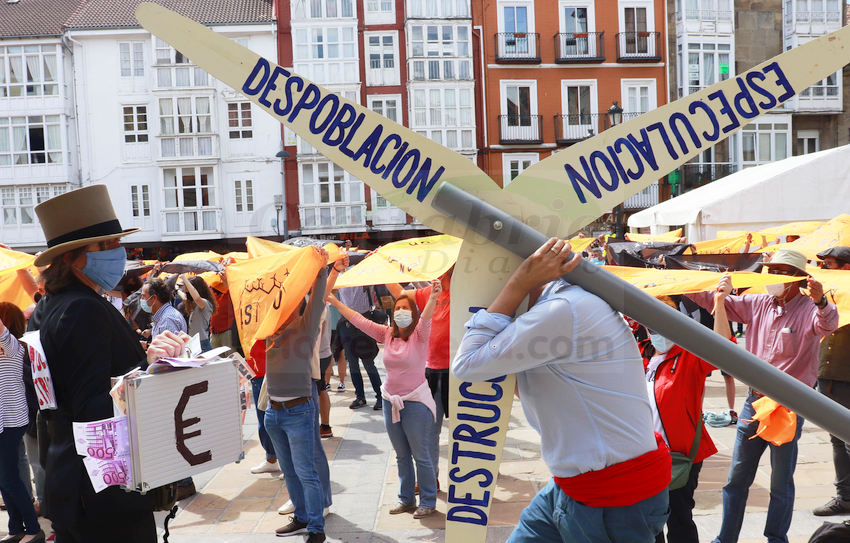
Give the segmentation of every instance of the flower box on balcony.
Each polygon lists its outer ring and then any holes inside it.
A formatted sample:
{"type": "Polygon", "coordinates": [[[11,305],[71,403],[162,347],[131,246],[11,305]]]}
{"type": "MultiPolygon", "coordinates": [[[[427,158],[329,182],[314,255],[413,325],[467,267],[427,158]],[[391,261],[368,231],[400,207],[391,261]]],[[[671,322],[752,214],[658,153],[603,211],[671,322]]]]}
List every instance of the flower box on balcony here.
{"type": "Polygon", "coordinates": [[[523,39],[527,37],[526,34],[527,33],[513,33],[512,36],[514,38],[518,38],[523,39]]]}
{"type": "Polygon", "coordinates": [[[638,32],[638,36],[644,38],[650,37],[651,32],[638,32]]]}
{"type": "Polygon", "coordinates": [[[573,36],[578,39],[581,38],[586,38],[588,37],[588,33],[574,33],[573,36]]]}

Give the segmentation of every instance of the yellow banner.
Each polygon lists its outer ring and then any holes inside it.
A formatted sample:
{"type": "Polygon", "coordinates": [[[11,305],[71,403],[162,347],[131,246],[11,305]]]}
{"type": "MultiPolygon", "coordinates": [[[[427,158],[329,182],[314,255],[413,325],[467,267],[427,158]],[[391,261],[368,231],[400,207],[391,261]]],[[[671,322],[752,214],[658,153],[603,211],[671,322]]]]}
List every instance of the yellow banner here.
{"type": "Polygon", "coordinates": [[[682,235],[682,227],[676,230],[656,235],[649,234],[629,233],[625,233],[625,237],[628,241],[637,242],[669,242],[678,243],[682,235]]]}
{"type": "Polygon", "coordinates": [[[832,219],[819,228],[791,243],[781,244],[764,248],[757,252],[774,252],[780,249],[792,249],[801,252],[810,260],[817,260],[817,254],[835,246],[850,246],[850,215],[844,214],[832,219]]]}
{"type": "Polygon", "coordinates": [[[582,252],[586,250],[596,239],[592,237],[578,238],[580,237],[575,237],[569,240],[571,247],[574,252],[582,252]]]}
{"type": "Polygon", "coordinates": [[[251,236],[248,236],[246,240],[247,251],[251,258],[254,258],[267,255],[290,251],[297,248],[292,246],[264,239],[251,236]]]}
{"type": "Polygon", "coordinates": [[[365,286],[392,283],[408,283],[435,279],[447,271],[457,260],[462,240],[446,235],[435,236],[403,240],[388,244],[378,249],[339,277],[336,283],[337,287],[365,286]]]}
{"type": "Polygon", "coordinates": [[[796,235],[801,236],[810,234],[822,226],[827,223],[816,221],[804,221],[802,222],[798,222],[790,223],[780,226],[764,229],[758,232],[759,234],[767,236],[779,236],[796,235]]]}
{"type": "Polygon", "coordinates": [[[696,250],[696,254],[739,254],[746,241],[746,233],[744,236],[732,238],[721,238],[714,240],[709,240],[692,243],[696,250]]]}
{"type": "MultiPolygon", "coordinates": [[[[654,296],[686,294],[715,290],[716,286],[722,274],[716,272],[689,270],[667,270],[636,268],[617,266],[602,266],[607,270],[624,280],[654,296]]],[[[731,272],[733,288],[746,288],[792,282],[799,280],[789,276],[753,273],[749,272],[731,272]]]]}
{"type": "Polygon", "coordinates": [[[265,339],[274,333],[290,316],[300,303],[313,284],[320,269],[324,263],[324,259],[316,248],[312,247],[303,248],[248,260],[228,266],[226,270],[226,277],[229,287],[243,352],[249,353],[255,341],[265,339]]]}

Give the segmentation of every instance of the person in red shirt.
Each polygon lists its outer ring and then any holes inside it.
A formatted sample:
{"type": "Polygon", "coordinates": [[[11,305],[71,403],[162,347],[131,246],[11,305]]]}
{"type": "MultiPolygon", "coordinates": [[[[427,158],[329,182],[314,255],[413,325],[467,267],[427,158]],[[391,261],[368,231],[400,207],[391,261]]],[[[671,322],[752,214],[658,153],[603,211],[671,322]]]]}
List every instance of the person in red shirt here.
{"type": "MultiPolygon", "coordinates": [[[[429,447],[436,475],[439,476],[439,444],[443,418],[449,418],[448,401],[449,391],[450,343],[450,295],[451,279],[454,268],[453,266],[439,277],[442,287],[442,291],[437,300],[432,322],[426,362],[426,377],[437,407],[436,419],[429,435],[430,442],[429,447]]],[[[386,284],[388,289],[393,297],[397,299],[404,296],[414,299],[420,312],[423,311],[430,298],[432,287],[413,290],[404,290],[399,284],[386,284]]],[[[439,491],[439,479],[437,483],[439,491]]]]}
{"type": "MultiPolygon", "coordinates": [[[[670,512],[667,522],[667,542],[672,543],[699,543],[698,531],[692,515],[695,503],[693,498],[703,460],[718,452],[703,423],[702,406],[705,389],[705,378],[717,368],[651,330],[647,330],[649,337],[639,343],[646,371],[648,395],[653,414],[654,429],[664,437],[670,450],[689,456],[696,438],[697,428],[702,427],[697,450],[687,483],[679,488],[669,490],[669,502],[670,512]]],[[[717,291],[717,311],[714,328],[720,335],[733,341],[723,302],[729,291],[717,291]]],[[[676,310],[678,306],[669,296],[658,296],[660,300],[676,310]]],[[[656,536],[656,543],[665,543],[665,537],[663,531],[656,536]]]]}

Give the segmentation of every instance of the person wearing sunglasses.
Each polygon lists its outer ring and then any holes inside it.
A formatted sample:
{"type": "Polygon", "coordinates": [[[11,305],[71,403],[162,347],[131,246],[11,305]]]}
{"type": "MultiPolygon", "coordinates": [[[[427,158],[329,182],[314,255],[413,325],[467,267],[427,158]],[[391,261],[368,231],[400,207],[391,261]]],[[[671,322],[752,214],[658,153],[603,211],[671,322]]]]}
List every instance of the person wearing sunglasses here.
{"type": "MultiPolygon", "coordinates": [[[[800,252],[781,248],[764,265],[770,274],[789,276],[799,280],[765,287],[768,293],[726,297],[724,305],[730,320],[747,324],[746,348],[753,354],[809,386],[814,386],[817,380],[817,357],[820,341],[838,328],[838,310],[824,295],[823,285],[806,273],[807,257],[800,252]]],[[[752,403],[764,396],[752,387],[740,413],[728,481],[722,492],[723,513],[720,533],[713,543],[736,542],[743,522],[748,493],[757,471],[759,460],[769,446],[771,457],[771,489],[764,534],[768,541],[785,541],[793,513],[795,490],[793,478],[797,459],[797,445],[804,421],[798,414],[795,439],[778,447],[755,435],[758,425],[747,423],[755,413],[752,403]]],[[[704,308],[711,309],[716,301],[713,291],[687,295],[704,308]]],[[[723,275],[717,289],[731,289],[731,276],[723,275]]]]}
{"type": "MultiPolygon", "coordinates": [[[[850,408],[850,325],[839,328],[821,342],[818,357],[818,391],[845,407],[850,408]]],[[[835,436],[830,435],[832,445],[835,475],[836,496],[827,503],[812,510],[813,514],[819,516],[831,516],[850,512],[850,445],[835,436]]],[[[835,246],[817,255],[823,270],[850,270],[850,247],[835,246]]]]}

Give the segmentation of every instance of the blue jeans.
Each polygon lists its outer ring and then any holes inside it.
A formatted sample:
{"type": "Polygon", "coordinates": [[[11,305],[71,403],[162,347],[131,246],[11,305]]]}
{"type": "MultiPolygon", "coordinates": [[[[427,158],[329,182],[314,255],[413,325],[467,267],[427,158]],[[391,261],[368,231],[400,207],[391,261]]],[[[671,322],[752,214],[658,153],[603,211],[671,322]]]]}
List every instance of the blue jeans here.
{"type": "Polygon", "coordinates": [[[315,421],[315,412],[318,408],[311,398],[307,403],[281,409],[268,409],[265,413],[265,424],[267,432],[273,443],[281,469],[285,476],[285,481],[289,495],[295,509],[294,516],[300,522],[306,522],[309,532],[324,533],[323,501],[324,502],[322,485],[315,464],[315,448],[317,441],[318,426],[315,421]]]}
{"type": "Polygon", "coordinates": [[[404,408],[400,412],[401,419],[398,423],[392,423],[392,410],[389,402],[384,410],[385,426],[396,455],[400,485],[398,496],[399,501],[407,505],[415,504],[415,485],[418,480],[420,495],[419,506],[435,508],[437,491],[436,480],[436,473],[432,464],[429,451],[429,436],[433,421],[433,415],[424,403],[413,401],[404,401],[404,408]],[[414,459],[416,463],[416,473],[414,478],[414,459]]]}
{"type": "MultiPolygon", "coordinates": [[[[329,466],[325,452],[321,441],[321,437],[318,429],[315,433],[314,460],[315,464],[322,486],[324,503],[324,507],[330,507],[332,504],[332,495],[331,491],[329,466]]],[[[319,428],[320,422],[318,383],[314,379],[312,397],[316,409],[314,409],[315,426],[319,428]]]]}
{"type": "Polygon", "coordinates": [[[751,420],[755,413],[751,403],[759,398],[751,393],[748,397],[740,414],[737,426],[737,433],[728,480],[722,491],[722,502],[723,506],[721,532],[713,543],[736,543],[742,526],[749,489],[754,480],[758,467],[759,460],[766,448],[770,447],[771,469],[771,480],[770,497],[764,534],[769,543],[788,543],[787,532],[791,524],[795,495],[794,476],[798,450],[797,443],[801,435],[804,419],[797,414],[797,427],[794,440],[778,447],[758,437],[750,439],[757,432],[758,423],[747,424],[744,420],[751,420]]]}
{"type": "Polygon", "coordinates": [[[266,454],[266,461],[277,460],[272,442],[269,437],[264,424],[265,412],[257,408],[260,391],[263,383],[264,377],[258,377],[251,380],[253,396],[258,422],[258,434],[260,443],[266,454]]]}
{"type": "Polygon", "coordinates": [[[211,340],[209,338],[205,339],[201,339],[200,341],[201,347],[203,353],[210,351],[212,348],[211,340]]]}
{"type": "Polygon", "coordinates": [[[41,529],[34,508],[32,500],[20,475],[19,466],[19,447],[26,430],[26,426],[20,427],[6,427],[0,434],[0,493],[7,508],[9,517],[8,524],[8,531],[12,536],[23,532],[27,535],[34,535],[39,533],[41,529]]]}
{"type": "Polygon", "coordinates": [[[358,399],[365,400],[365,392],[363,380],[358,362],[362,361],[376,396],[378,405],[383,403],[380,388],[382,383],[373,358],[360,360],[358,353],[366,350],[363,346],[366,341],[375,341],[363,333],[352,324],[346,322],[339,325],[338,329],[348,365],[349,375],[355,388],[355,394],[358,399]]]}
{"type": "Polygon", "coordinates": [[[654,543],[657,534],[661,531],[668,517],[668,489],[628,507],[590,507],[574,500],[566,495],[552,479],[533,499],[529,505],[522,513],[519,523],[509,538],[507,543],[536,543],[549,542],[582,543],[654,543]]]}

